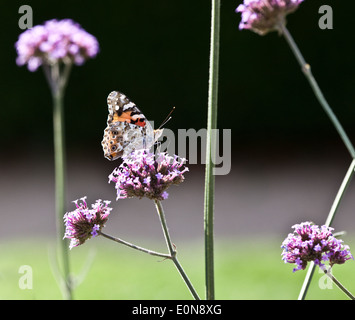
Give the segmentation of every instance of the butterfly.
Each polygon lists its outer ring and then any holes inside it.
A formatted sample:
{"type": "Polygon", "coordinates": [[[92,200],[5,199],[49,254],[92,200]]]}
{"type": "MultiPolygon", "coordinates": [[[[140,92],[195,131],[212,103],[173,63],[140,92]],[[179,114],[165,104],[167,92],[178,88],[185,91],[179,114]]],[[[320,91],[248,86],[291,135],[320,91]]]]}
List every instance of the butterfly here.
{"type": "Polygon", "coordinates": [[[142,149],[150,149],[163,133],[163,129],[154,130],[138,107],[125,95],[117,91],[113,91],[107,96],[108,112],[107,126],[105,129],[103,139],[101,143],[103,148],[105,158],[112,161],[122,157],[128,157],[132,151],[142,149]]]}

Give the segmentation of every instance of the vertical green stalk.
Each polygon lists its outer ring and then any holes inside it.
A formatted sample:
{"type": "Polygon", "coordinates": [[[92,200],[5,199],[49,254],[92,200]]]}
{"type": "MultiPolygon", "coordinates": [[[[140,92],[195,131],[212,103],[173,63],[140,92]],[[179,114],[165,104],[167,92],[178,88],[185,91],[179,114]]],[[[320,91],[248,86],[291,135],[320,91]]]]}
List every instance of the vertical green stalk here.
{"type": "MultiPolygon", "coordinates": [[[[311,71],[311,67],[305,60],[293,38],[284,24],[282,22],[278,27],[285,38],[295,56],[315,95],[324,110],[337,131],[350,154],[353,160],[344,178],[328,215],[325,225],[329,227],[331,224],[334,218],[342,198],[349,183],[354,173],[355,163],[355,150],[351,142],[342,126],[326,100],[320,88],[311,71]]],[[[309,267],[298,298],[300,300],[305,299],[314,271],[315,265],[312,261],[309,267]]]]}
{"type": "Polygon", "coordinates": [[[205,277],[206,283],[206,300],[215,300],[214,275],[214,230],[213,226],[214,220],[214,191],[215,185],[214,172],[214,165],[213,161],[215,157],[216,147],[216,139],[215,130],[217,127],[217,113],[218,91],[219,52],[220,20],[220,0],[212,0],[211,21],[210,51],[209,72],[208,106],[207,135],[206,158],[205,181],[204,204],[204,219],[205,241],[205,267],[206,273],[205,277]]]}
{"type": "Polygon", "coordinates": [[[64,235],[65,231],[63,220],[63,216],[65,212],[65,149],[64,142],[63,98],[61,92],[57,92],[53,97],[53,118],[54,140],[54,150],[55,172],[55,197],[56,219],[57,237],[58,235],[59,247],[63,262],[63,268],[65,283],[63,295],[65,299],[72,299],[72,296],[69,281],[69,268],[68,245],[69,247],[68,239],[62,239],[64,235]]]}
{"type": "Polygon", "coordinates": [[[176,254],[177,253],[171,240],[166,222],[164,211],[161,203],[159,200],[155,200],[155,203],[156,207],[160,220],[164,235],[169,252],[170,257],[169,257],[173,262],[185,283],[195,300],[200,300],[200,298],[197,293],[188,277],[186,273],[177,259],[176,254]]]}
{"type": "Polygon", "coordinates": [[[59,64],[57,63],[51,66],[44,66],[44,70],[51,89],[53,104],[53,121],[54,151],[55,187],[55,199],[56,225],[58,241],[58,245],[63,265],[63,275],[64,281],[61,281],[62,285],[61,290],[64,298],[71,300],[72,298],[72,293],[70,281],[70,274],[68,250],[68,239],[63,239],[65,231],[63,216],[65,213],[65,204],[66,200],[65,189],[66,182],[65,175],[66,168],[65,155],[65,142],[64,109],[63,100],[64,96],[64,92],[71,67],[71,64],[65,65],[63,73],[62,75],[60,71],[59,64]]]}

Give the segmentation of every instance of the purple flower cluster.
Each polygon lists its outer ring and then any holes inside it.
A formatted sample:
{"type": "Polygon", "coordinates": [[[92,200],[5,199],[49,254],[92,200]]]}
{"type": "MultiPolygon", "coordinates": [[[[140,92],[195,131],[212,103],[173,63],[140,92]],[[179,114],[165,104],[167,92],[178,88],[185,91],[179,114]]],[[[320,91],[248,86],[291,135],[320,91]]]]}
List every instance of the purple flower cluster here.
{"type": "Polygon", "coordinates": [[[176,156],[172,157],[165,153],[160,153],[157,157],[152,153],[147,150],[136,150],[131,153],[129,157],[124,158],[123,162],[119,167],[115,169],[109,177],[109,182],[114,182],[117,190],[117,199],[136,197],[140,198],[145,197],[155,200],[163,200],[168,198],[168,193],[165,191],[172,185],[177,185],[183,182],[184,178],[183,174],[188,171],[188,167],[183,167],[185,159],[181,159],[176,156]]]}
{"type": "Polygon", "coordinates": [[[294,263],[298,266],[292,270],[294,271],[303,270],[306,268],[308,261],[314,261],[315,265],[323,266],[323,262],[328,261],[330,266],[337,264],[341,264],[350,259],[354,259],[349,250],[349,246],[343,245],[343,241],[335,238],[332,233],[333,228],[328,227],[324,225],[320,227],[309,222],[304,222],[293,226],[294,232],[289,234],[282,244],[281,248],[283,248],[282,257],[285,263],[294,263]]]}
{"type": "Polygon", "coordinates": [[[244,3],[239,5],[235,11],[242,14],[242,19],[239,25],[239,29],[249,29],[261,35],[265,35],[267,32],[278,30],[278,25],[281,23],[285,23],[285,19],[286,15],[295,11],[303,0],[244,0],[244,3]]]}
{"type": "Polygon", "coordinates": [[[95,57],[99,50],[99,45],[97,39],[80,27],[80,25],[69,19],[59,20],[54,20],[45,21],[44,25],[38,25],[25,31],[20,35],[18,40],[15,45],[18,56],[16,60],[17,65],[21,66],[27,64],[29,70],[34,71],[43,64],[52,64],[57,62],[72,63],[79,65],[83,64],[86,59],[95,57]]]}
{"type": "Polygon", "coordinates": [[[109,201],[97,200],[95,204],[92,205],[92,209],[89,209],[86,202],[86,197],[84,197],[79,200],[74,201],[76,208],[74,211],[66,213],[64,216],[64,221],[66,228],[64,238],[72,239],[69,246],[70,249],[77,246],[83,244],[86,240],[98,235],[98,231],[100,231],[108,220],[108,216],[112,208],[108,207],[109,201]]]}

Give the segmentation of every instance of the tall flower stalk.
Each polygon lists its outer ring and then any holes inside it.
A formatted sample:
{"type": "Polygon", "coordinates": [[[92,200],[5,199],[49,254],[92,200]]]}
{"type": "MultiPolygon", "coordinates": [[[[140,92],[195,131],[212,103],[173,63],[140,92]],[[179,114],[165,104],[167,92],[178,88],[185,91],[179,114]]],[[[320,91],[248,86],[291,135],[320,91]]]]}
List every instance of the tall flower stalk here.
{"type": "Polygon", "coordinates": [[[215,299],[214,275],[214,191],[215,187],[214,168],[214,160],[216,149],[216,140],[215,131],[217,128],[218,91],[219,62],[220,12],[220,0],[212,0],[211,19],[210,53],[209,68],[208,108],[207,131],[206,161],[204,199],[204,221],[205,243],[205,272],[206,294],[206,299],[211,300],[215,299]]]}
{"type": "Polygon", "coordinates": [[[70,72],[73,64],[81,65],[89,58],[95,57],[98,52],[99,48],[96,38],[81,28],[80,25],[69,19],[62,20],[51,20],[23,32],[16,43],[16,48],[18,55],[16,62],[19,66],[27,64],[29,71],[36,71],[38,67],[42,66],[51,91],[53,104],[53,121],[55,176],[55,205],[57,232],[58,235],[60,255],[63,263],[63,275],[61,280],[63,297],[66,299],[72,299],[72,288],[70,278],[70,273],[68,251],[68,245],[66,241],[62,241],[62,236],[64,232],[64,227],[62,221],[65,210],[65,196],[66,184],[65,173],[66,169],[65,152],[64,98],[65,89],[67,85],[70,72]]]}
{"type": "MultiPolygon", "coordinates": [[[[65,89],[72,63],[65,64],[63,72],[62,74],[59,70],[59,64],[57,62],[52,66],[44,65],[44,69],[51,88],[53,104],[53,124],[54,146],[54,158],[55,180],[55,202],[56,222],[57,234],[59,237],[64,233],[64,229],[62,221],[65,210],[66,196],[65,192],[66,188],[66,179],[65,175],[66,171],[65,138],[64,109],[64,104],[63,102],[65,89]]],[[[68,252],[67,247],[67,241],[59,241],[59,245],[62,257],[64,280],[62,283],[62,291],[65,299],[72,299],[72,289],[70,277],[70,269],[68,252]]]]}
{"type": "MultiPolygon", "coordinates": [[[[320,104],[337,131],[353,160],[350,165],[336,196],[325,223],[325,227],[330,227],[336,214],[342,198],[354,174],[355,162],[355,150],[347,134],[330,106],[324,96],[318,84],[311,71],[311,66],[307,63],[292,36],[286,26],[286,15],[296,10],[303,0],[244,0],[243,4],[239,5],[236,11],[242,14],[242,19],[239,25],[239,29],[248,29],[261,35],[264,35],[272,31],[276,31],[283,36],[290,47],[297,60],[317,99],[320,104]]],[[[299,295],[299,299],[305,299],[308,288],[314,272],[315,263],[312,262],[307,272],[301,291],[299,295]]]]}

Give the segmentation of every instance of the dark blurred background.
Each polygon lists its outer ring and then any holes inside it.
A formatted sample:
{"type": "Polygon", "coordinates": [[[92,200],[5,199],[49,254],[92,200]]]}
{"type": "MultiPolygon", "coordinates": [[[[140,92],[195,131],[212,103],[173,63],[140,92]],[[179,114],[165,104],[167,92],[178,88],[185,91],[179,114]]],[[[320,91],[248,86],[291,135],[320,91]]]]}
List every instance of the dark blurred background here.
{"type": "MultiPolygon", "coordinates": [[[[130,97],[143,111],[147,117],[159,124],[174,105],[177,109],[167,127],[173,129],[206,128],[210,28],[210,1],[67,1],[2,1],[0,16],[1,27],[1,104],[0,113],[1,169],[1,216],[7,217],[9,225],[1,232],[1,237],[13,234],[14,230],[30,233],[44,231],[37,226],[42,221],[54,222],[52,106],[50,92],[41,69],[31,72],[15,64],[16,54],[14,46],[20,33],[18,8],[24,4],[32,6],[34,25],[53,19],[71,18],[99,40],[100,52],[96,58],[88,61],[81,67],[73,67],[65,97],[65,112],[68,165],[68,202],[87,194],[91,202],[107,195],[114,201],[114,187],[107,184],[107,176],[116,165],[103,158],[100,142],[106,125],[107,112],[106,97],[111,90],[120,90],[130,97]],[[39,218],[34,222],[20,220],[30,212],[39,218]]],[[[314,96],[285,40],[275,32],[263,37],[250,32],[237,30],[241,15],[235,13],[235,9],[242,1],[223,0],[221,10],[221,32],[218,127],[232,129],[232,170],[230,175],[217,177],[216,208],[224,218],[216,219],[216,229],[222,234],[246,231],[245,224],[265,226],[264,220],[268,221],[266,232],[289,232],[290,223],[297,223],[304,219],[314,219],[318,223],[323,223],[351,159],[333,127],[314,96]],[[238,217],[243,217],[245,223],[229,223],[238,217]]],[[[355,10],[355,2],[306,0],[295,13],[288,16],[288,27],[298,44],[328,100],[351,139],[355,141],[355,76],[353,23],[351,17],[355,10]],[[319,7],[325,4],[331,5],[334,13],[334,30],[322,30],[318,27],[319,7]]],[[[203,166],[192,165],[190,178],[176,191],[171,188],[171,198],[165,204],[189,215],[174,222],[186,225],[186,219],[195,219],[202,232],[203,186],[203,166]],[[188,202],[184,201],[184,191],[195,192],[196,196],[188,202]]],[[[119,203],[123,217],[133,200],[119,203]]],[[[348,195],[347,221],[351,221],[352,196],[348,195]]],[[[143,199],[138,205],[143,208],[146,204],[143,199]]],[[[147,225],[143,223],[141,228],[147,231],[147,225]]]]}

